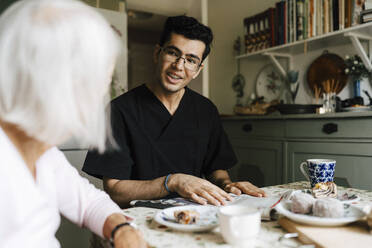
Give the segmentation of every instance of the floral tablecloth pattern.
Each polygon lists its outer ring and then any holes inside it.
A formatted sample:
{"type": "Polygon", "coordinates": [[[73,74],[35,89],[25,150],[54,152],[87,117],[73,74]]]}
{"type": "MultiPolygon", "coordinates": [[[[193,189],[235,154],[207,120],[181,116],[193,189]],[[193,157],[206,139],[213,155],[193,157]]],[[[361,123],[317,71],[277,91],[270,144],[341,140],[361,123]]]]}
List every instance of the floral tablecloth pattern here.
{"type": "MultiPolygon", "coordinates": [[[[202,233],[191,233],[174,231],[155,222],[153,218],[158,211],[158,209],[139,207],[122,210],[126,214],[135,218],[135,222],[143,234],[146,241],[149,243],[150,247],[157,247],[161,248],[172,247],[215,247],[226,248],[231,246],[226,243],[219,232],[218,228],[210,232],[202,233]]],[[[301,247],[301,243],[295,239],[286,239],[280,238],[287,232],[280,227],[276,221],[262,221],[261,228],[255,247],[260,248],[285,247],[301,247]]],[[[349,194],[357,194],[361,199],[361,200],[353,204],[358,207],[368,212],[372,204],[372,192],[357,189],[337,187],[340,190],[345,191],[349,194]]],[[[264,189],[270,196],[278,196],[290,189],[306,189],[310,188],[309,182],[296,182],[288,184],[266,187],[264,189]]]]}

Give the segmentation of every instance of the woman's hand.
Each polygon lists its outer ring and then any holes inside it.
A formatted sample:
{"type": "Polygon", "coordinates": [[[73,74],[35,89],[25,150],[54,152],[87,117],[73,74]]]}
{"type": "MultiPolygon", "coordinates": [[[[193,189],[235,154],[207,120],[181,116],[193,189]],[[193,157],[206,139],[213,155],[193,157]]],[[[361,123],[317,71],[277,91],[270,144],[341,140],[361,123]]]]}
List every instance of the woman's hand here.
{"type": "Polygon", "coordinates": [[[115,248],[147,248],[148,246],[146,242],[144,240],[141,232],[138,230],[128,225],[124,226],[117,230],[114,236],[114,244],[115,248]]]}
{"type": "Polygon", "coordinates": [[[148,246],[143,237],[140,231],[130,225],[124,225],[120,227],[114,232],[113,237],[111,237],[113,231],[115,227],[121,224],[129,221],[129,219],[122,214],[118,213],[114,213],[107,218],[104,224],[103,233],[106,239],[112,238],[115,248],[147,248],[148,246]]]}

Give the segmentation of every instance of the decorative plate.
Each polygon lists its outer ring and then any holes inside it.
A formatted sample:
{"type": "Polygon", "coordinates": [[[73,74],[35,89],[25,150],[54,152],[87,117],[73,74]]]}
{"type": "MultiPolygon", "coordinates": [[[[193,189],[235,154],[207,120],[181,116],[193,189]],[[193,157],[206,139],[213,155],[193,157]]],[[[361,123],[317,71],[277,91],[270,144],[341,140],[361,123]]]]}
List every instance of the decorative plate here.
{"type": "Polygon", "coordinates": [[[214,228],[218,225],[218,218],[217,216],[218,208],[214,206],[181,206],[179,207],[174,207],[168,208],[158,212],[155,216],[154,220],[158,223],[166,226],[175,230],[187,232],[197,232],[206,231],[210,230],[214,228]],[[182,210],[190,210],[197,211],[200,215],[198,219],[195,224],[183,224],[177,223],[174,214],[175,211],[179,211],[182,210]]]}
{"type": "Polygon", "coordinates": [[[264,66],[259,73],[256,80],[256,88],[257,96],[260,97],[264,97],[265,102],[270,102],[273,100],[279,99],[280,96],[285,83],[281,76],[280,75],[272,64],[271,64],[264,66]]]}
{"type": "Polygon", "coordinates": [[[364,212],[356,207],[348,204],[344,204],[344,216],[340,218],[332,218],[318,217],[310,215],[301,214],[297,214],[290,211],[291,207],[291,201],[281,201],[275,208],[279,213],[296,222],[309,225],[318,226],[340,226],[345,225],[349,223],[357,221],[361,219],[367,215],[364,212]]]}

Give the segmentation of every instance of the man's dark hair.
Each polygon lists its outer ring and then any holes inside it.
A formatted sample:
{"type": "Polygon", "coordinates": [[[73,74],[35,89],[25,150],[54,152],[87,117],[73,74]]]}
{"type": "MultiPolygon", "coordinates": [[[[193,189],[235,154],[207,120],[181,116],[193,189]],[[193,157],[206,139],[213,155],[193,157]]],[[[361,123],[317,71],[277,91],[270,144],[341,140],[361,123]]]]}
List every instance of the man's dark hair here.
{"type": "Polygon", "coordinates": [[[205,49],[202,58],[202,62],[207,57],[210,52],[210,45],[213,39],[213,34],[210,28],[202,24],[192,17],[184,16],[185,15],[181,16],[168,17],[165,23],[163,31],[161,36],[159,45],[162,46],[169,40],[172,33],[180,34],[189,39],[194,40],[198,40],[202,41],[205,45],[205,49]]]}

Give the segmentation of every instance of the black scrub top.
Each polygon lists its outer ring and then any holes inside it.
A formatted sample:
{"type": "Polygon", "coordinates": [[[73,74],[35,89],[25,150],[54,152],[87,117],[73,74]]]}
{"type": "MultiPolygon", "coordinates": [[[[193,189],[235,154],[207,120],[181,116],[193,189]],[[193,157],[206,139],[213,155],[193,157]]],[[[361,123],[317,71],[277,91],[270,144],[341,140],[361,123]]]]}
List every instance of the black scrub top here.
{"type": "Polygon", "coordinates": [[[160,101],[144,84],[111,101],[111,117],[113,133],[115,139],[120,148],[115,150],[107,151],[103,154],[99,154],[95,151],[88,152],[83,168],[84,172],[99,178],[105,177],[122,180],[151,180],[172,173],[184,173],[200,177],[209,175],[214,171],[220,169],[226,170],[232,167],[237,161],[229,141],[222,127],[217,109],[210,100],[187,88],[173,117],[160,101]]]}

